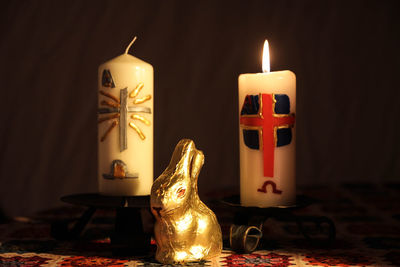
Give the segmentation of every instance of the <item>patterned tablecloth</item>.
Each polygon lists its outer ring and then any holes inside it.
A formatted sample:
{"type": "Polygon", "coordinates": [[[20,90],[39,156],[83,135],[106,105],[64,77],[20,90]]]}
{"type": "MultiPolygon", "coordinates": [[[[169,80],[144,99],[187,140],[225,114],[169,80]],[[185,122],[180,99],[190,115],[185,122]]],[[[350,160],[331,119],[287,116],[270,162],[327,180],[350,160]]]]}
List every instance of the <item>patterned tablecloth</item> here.
{"type": "MultiPolygon", "coordinates": [[[[336,223],[337,237],[333,244],[327,245],[309,243],[301,235],[295,224],[269,220],[264,225],[263,232],[264,236],[257,251],[251,254],[236,254],[229,249],[229,243],[225,241],[225,248],[220,256],[209,261],[187,264],[193,266],[347,266],[400,266],[400,184],[375,185],[369,184],[357,184],[326,187],[309,187],[301,190],[304,194],[317,198],[321,201],[296,212],[300,215],[322,215],[330,217],[336,223]]],[[[50,222],[64,218],[73,218],[79,216],[84,209],[72,206],[67,206],[37,214],[29,218],[18,218],[14,221],[0,225],[0,266],[162,266],[156,262],[151,254],[141,257],[113,257],[110,248],[110,239],[106,236],[113,228],[113,212],[106,210],[98,210],[80,239],[76,241],[61,242],[50,238],[50,222]]],[[[233,214],[224,208],[216,208],[216,212],[226,240],[233,214]]],[[[313,231],[311,224],[309,231],[313,231]]]]}

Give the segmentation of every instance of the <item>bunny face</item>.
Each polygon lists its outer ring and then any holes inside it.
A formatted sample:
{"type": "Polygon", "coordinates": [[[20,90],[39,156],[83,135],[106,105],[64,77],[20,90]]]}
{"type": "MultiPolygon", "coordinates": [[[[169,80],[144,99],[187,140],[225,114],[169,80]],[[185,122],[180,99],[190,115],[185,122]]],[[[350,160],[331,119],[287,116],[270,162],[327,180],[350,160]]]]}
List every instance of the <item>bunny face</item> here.
{"type": "Polygon", "coordinates": [[[190,183],[185,177],[179,174],[176,174],[169,178],[165,174],[161,176],[153,183],[154,192],[152,188],[152,196],[154,196],[151,201],[152,211],[155,216],[166,216],[175,210],[179,209],[183,210],[185,207],[192,190],[190,183]],[[165,181],[170,179],[170,183],[165,181]]]}
{"type": "Polygon", "coordinates": [[[204,156],[202,152],[196,149],[193,140],[184,139],[179,142],[175,149],[169,165],[163,173],[157,178],[153,184],[151,192],[151,211],[155,216],[156,220],[154,232],[157,245],[156,259],[163,263],[172,263],[204,259],[215,256],[221,252],[222,246],[222,237],[220,228],[215,215],[200,199],[197,192],[197,181],[200,170],[204,162],[204,156]]]}

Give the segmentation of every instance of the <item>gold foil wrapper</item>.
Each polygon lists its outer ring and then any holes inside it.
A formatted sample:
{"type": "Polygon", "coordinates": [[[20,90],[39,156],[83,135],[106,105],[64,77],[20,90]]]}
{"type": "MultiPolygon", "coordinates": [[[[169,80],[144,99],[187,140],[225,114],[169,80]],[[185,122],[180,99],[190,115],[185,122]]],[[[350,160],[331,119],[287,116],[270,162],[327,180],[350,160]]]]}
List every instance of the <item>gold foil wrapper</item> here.
{"type": "Polygon", "coordinates": [[[204,163],[204,154],[199,150],[197,150],[193,141],[188,139],[183,139],[176,146],[169,165],[165,170],[155,181],[151,190],[151,210],[156,219],[154,232],[157,245],[157,249],[155,259],[162,263],[169,264],[196,261],[212,258],[220,254],[222,249],[222,236],[220,226],[215,215],[200,199],[198,195],[197,181],[201,169],[204,163]]]}

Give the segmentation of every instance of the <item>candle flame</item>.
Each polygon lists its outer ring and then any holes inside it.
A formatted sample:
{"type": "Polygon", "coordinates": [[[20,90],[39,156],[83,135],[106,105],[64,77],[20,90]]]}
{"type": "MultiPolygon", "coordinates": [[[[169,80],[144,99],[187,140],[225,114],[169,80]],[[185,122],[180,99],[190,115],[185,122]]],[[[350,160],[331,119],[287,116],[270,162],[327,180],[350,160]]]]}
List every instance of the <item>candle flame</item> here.
{"type": "Polygon", "coordinates": [[[264,44],[263,53],[262,68],[264,73],[266,72],[270,72],[270,62],[269,49],[269,45],[267,40],[265,40],[264,44]]]}

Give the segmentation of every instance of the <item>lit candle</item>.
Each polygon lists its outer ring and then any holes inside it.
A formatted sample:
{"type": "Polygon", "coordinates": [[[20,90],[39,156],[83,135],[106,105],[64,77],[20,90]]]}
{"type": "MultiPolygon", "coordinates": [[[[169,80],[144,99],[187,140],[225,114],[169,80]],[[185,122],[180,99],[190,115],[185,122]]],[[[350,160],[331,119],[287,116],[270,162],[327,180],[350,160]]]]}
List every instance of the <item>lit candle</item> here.
{"type": "Polygon", "coordinates": [[[295,204],[296,195],[295,176],[295,133],[296,91],[296,78],[294,73],[288,70],[282,71],[270,72],[268,42],[265,40],[263,56],[263,73],[243,74],[239,75],[239,111],[240,125],[239,129],[240,145],[240,189],[241,205],[246,206],[270,207],[277,206],[289,206],[295,204]]]}
{"type": "Polygon", "coordinates": [[[149,195],[153,180],[153,116],[154,112],[153,105],[153,67],[149,64],[128,54],[130,47],[136,39],[136,36],[126,49],[125,53],[100,65],[98,71],[98,86],[99,90],[98,101],[98,171],[99,193],[106,195],[122,196],[149,195]]]}

